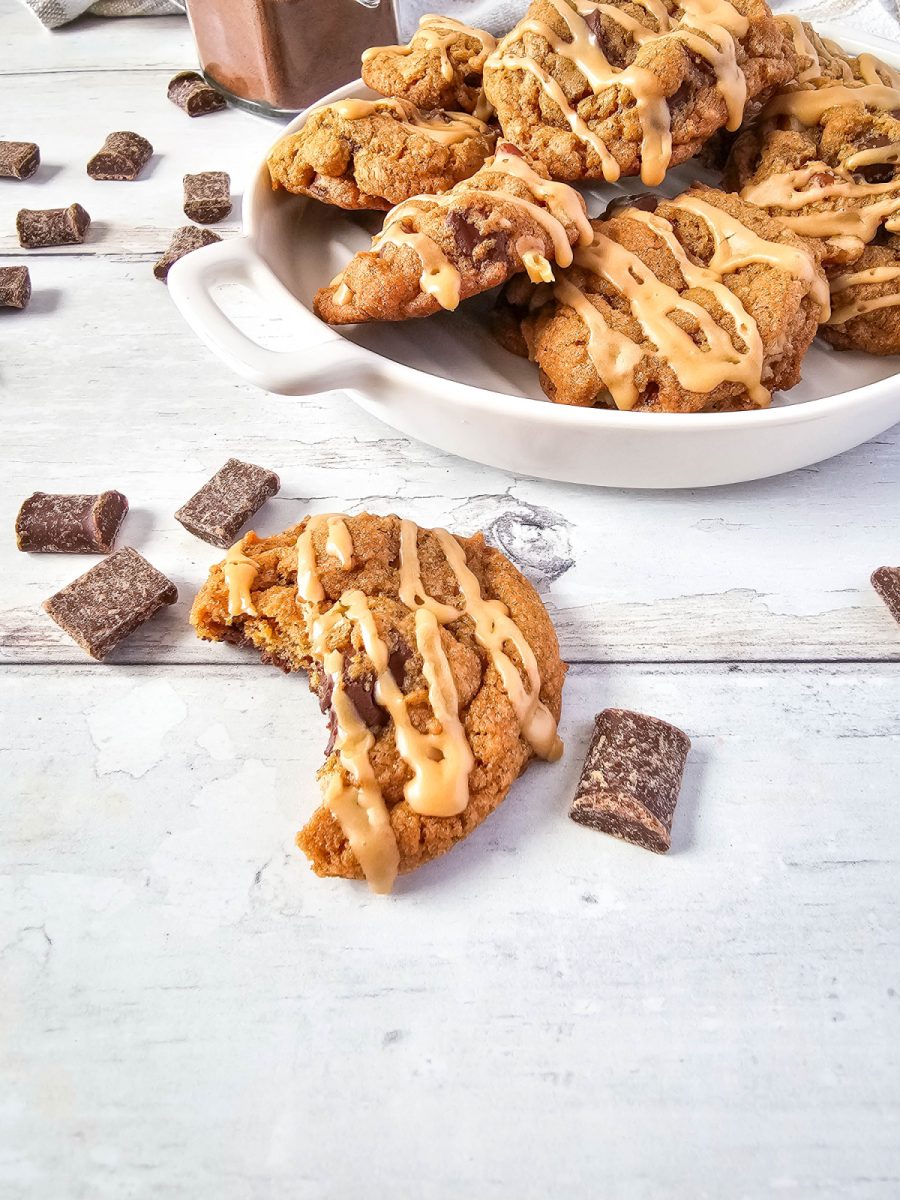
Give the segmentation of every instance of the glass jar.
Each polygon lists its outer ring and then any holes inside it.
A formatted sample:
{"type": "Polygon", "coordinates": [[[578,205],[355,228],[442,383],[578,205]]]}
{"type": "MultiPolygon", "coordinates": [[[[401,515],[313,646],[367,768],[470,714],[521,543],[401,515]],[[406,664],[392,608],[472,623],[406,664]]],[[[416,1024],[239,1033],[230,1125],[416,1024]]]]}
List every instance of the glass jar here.
{"type": "Polygon", "coordinates": [[[396,24],[391,0],[187,0],[187,8],[202,70],[209,82],[236,104],[267,116],[285,116],[294,114],[341,85],[359,77],[361,52],[370,46],[396,42],[396,24]]]}

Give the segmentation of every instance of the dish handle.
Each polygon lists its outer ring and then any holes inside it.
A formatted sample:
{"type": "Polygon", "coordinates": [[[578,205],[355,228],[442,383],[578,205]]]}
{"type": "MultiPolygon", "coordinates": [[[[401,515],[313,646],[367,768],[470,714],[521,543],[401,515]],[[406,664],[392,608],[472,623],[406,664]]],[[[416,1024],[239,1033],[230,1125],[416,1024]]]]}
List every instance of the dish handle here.
{"type": "Polygon", "coordinates": [[[215,294],[222,285],[239,283],[247,286],[263,311],[298,312],[298,302],[261,257],[250,237],[239,237],[204,246],[180,259],[172,266],[168,278],[169,291],[178,309],[203,342],[239,375],[261,389],[280,394],[309,395],[350,386],[362,372],[370,373],[359,348],[311,316],[298,322],[298,343],[302,348],[282,352],[262,346],[240,329],[218,303],[215,294]]]}

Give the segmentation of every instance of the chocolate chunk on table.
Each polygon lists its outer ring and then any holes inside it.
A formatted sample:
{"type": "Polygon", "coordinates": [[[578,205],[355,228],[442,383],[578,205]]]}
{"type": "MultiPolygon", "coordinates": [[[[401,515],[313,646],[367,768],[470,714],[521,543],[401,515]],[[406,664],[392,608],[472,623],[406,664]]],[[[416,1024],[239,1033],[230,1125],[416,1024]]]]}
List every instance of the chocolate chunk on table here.
{"type": "Polygon", "coordinates": [[[110,553],[128,509],[127,497],[117,491],[107,491],[99,494],[48,494],[36,492],[22,503],[16,522],[17,545],[19,550],[37,553],[110,553]]]}
{"type": "Polygon", "coordinates": [[[103,660],[115,646],[165,606],[177,601],[177,587],[131,547],[117,551],[94,566],[44,603],[43,607],[53,620],[94,659],[103,660]]]}
{"type": "Polygon", "coordinates": [[[211,171],[194,174],[187,174],[183,177],[184,199],[183,210],[188,217],[201,224],[211,224],[220,221],[229,215],[232,210],[230,191],[231,182],[228,173],[220,171],[211,171]]]}
{"type": "Polygon", "coordinates": [[[82,244],[91,220],[90,216],[80,204],[74,203],[66,208],[42,210],[21,209],[17,214],[16,223],[20,244],[26,248],[40,248],[71,244],[82,244]]]}
{"type": "Polygon", "coordinates": [[[37,144],[29,142],[0,141],[0,177],[22,180],[29,178],[35,173],[40,163],[40,151],[37,144]]]}
{"type": "Polygon", "coordinates": [[[880,567],[871,575],[871,583],[883,600],[894,619],[900,622],[900,567],[880,567]]]}
{"type": "Polygon", "coordinates": [[[27,266],[14,266],[12,267],[0,267],[0,307],[23,309],[28,305],[32,292],[30,276],[27,266]]]}
{"type": "Polygon", "coordinates": [[[195,226],[184,226],[176,230],[168,247],[162,256],[154,265],[153,272],[156,278],[162,281],[166,281],[171,266],[182,257],[201,247],[222,240],[219,235],[210,230],[199,228],[195,226]]]}
{"type": "Polygon", "coordinates": [[[192,498],[175,513],[175,518],[192,534],[213,545],[226,549],[234,542],[241,527],[260,509],[266,500],[277,493],[280,487],[279,476],[266,469],[231,458],[192,498]]]}
{"type": "Polygon", "coordinates": [[[201,75],[193,71],[184,71],[172,78],[168,85],[167,94],[169,99],[191,117],[196,117],[222,110],[226,107],[226,100],[219,92],[209,85],[201,75]]]}
{"type": "Polygon", "coordinates": [[[570,814],[573,820],[661,854],[669,850],[671,826],[690,743],[686,734],[668,723],[646,715],[621,709],[606,709],[595,718],[595,728],[570,814]]]}
{"type": "Polygon", "coordinates": [[[120,131],[109,134],[100,150],[91,158],[87,165],[87,175],[96,180],[134,181],[153,154],[153,147],[149,141],[136,133],[128,131],[120,131]]]}

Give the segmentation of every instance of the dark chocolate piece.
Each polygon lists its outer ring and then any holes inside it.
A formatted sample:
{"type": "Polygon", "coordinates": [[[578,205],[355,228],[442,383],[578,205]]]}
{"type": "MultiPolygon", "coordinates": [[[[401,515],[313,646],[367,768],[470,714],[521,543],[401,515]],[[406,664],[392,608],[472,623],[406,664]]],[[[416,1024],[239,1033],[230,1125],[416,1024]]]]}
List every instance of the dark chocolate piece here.
{"type": "Polygon", "coordinates": [[[389,721],[389,714],[378,702],[375,697],[376,676],[374,672],[365,672],[352,678],[345,670],[342,679],[343,689],[360,719],[371,732],[376,733],[386,727],[389,721]]]}
{"type": "Polygon", "coordinates": [[[37,144],[28,142],[0,141],[0,177],[22,180],[29,178],[34,174],[40,163],[40,152],[37,144]]]}
{"type": "Polygon", "coordinates": [[[194,71],[184,71],[172,78],[168,85],[167,94],[169,99],[191,117],[196,117],[222,110],[226,107],[226,100],[219,92],[209,85],[201,75],[194,71]]]}
{"type": "Polygon", "coordinates": [[[232,210],[230,191],[231,182],[228,173],[220,171],[210,171],[192,175],[188,174],[183,177],[184,197],[183,211],[191,219],[201,224],[211,224],[222,220],[230,214],[232,210]]]}
{"type": "Polygon", "coordinates": [[[189,532],[215,546],[226,549],[234,542],[241,527],[258,512],[266,500],[277,493],[280,487],[280,481],[277,475],[263,468],[231,458],[193,497],[175,513],[175,517],[189,532]]]}
{"type": "Polygon", "coordinates": [[[638,713],[620,709],[606,709],[595,718],[595,728],[570,814],[573,820],[659,853],[669,850],[671,826],[690,743],[686,734],[666,722],[638,713]]]}
{"type": "Polygon", "coordinates": [[[66,208],[43,210],[22,209],[17,213],[16,224],[20,244],[27,248],[40,248],[83,243],[91,220],[90,216],[80,204],[74,203],[66,208]]]}
{"type": "Polygon", "coordinates": [[[96,180],[132,181],[138,176],[153,154],[153,147],[149,141],[136,133],[127,131],[109,133],[100,150],[91,158],[87,165],[87,175],[96,180]]]}
{"type": "Polygon", "coordinates": [[[0,267],[0,307],[23,309],[28,305],[32,292],[29,270],[24,266],[15,266],[11,267],[0,267]]]}
{"type": "Polygon", "coordinates": [[[160,258],[154,265],[153,272],[156,278],[165,282],[172,265],[181,258],[195,250],[212,243],[222,241],[219,235],[210,230],[199,228],[195,226],[184,226],[176,230],[168,247],[160,258]]]}
{"type": "Polygon", "coordinates": [[[103,660],[116,645],[165,606],[176,602],[177,587],[132,548],[128,547],[117,551],[94,566],[44,603],[43,607],[53,620],[94,659],[103,660]]]}
{"type": "Polygon", "coordinates": [[[900,622],[900,567],[880,567],[872,574],[871,581],[873,586],[885,603],[889,611],[896,621],[900,622]]]}
{"type": "Polygon", "coordinates": [[[37,553],[110,553],[128,509],[128,501],[122,493],[113,490],[93,495],[35,493],[22,503],[16,522],[17,545],[19,550],[37,553]]]}

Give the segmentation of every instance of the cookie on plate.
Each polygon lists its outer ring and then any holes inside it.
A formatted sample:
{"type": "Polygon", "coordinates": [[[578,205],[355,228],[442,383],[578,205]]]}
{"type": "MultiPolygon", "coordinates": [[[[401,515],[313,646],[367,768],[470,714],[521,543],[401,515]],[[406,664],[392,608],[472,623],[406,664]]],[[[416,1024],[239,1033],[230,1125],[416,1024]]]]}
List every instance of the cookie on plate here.
{"type": "Polygon", "coordinates": [[[386,210],[418,194],[444,192],[475,173],[493,152],[497,134],[483,122],[468,114],[437,110],[423,111],[410,101],[398,99],[367,100],[347,99],[314,111],[302,129],[281,139],[269,154],[268,165],[273,187],[304,195],[344,209],[386,210]]]}
{"type": "Polygon", "coordinates": [[[762,212],[721,191],[696,186],[670,202],[649,195],[613,204],[604,219],[593,222],[594,243],[576,250],[574,265],[562,273],[554,286],[528,288],[524,280],[511,282],[502,299],[498,333],[503,344],[537,362],[543,389],[554,402],[652,412],[710,412],[768,406],[773,390],[791,388],[800,379],[800,362],[828,310],[828,284],[809,245],[762,212]]]}
{"type": "Polygon", "coordinates": [[[317,293],[314,306],[318,316],[331,324],[400,320],[428,316],[442,309],[454,310],[462,300],[501,284],[521,270],[535,279],[553,279],[553,264],[569,265],[575,242],[589,242],[592,234],[582,197],[567,184],[550,182],[531,167],[514,146],[501,144],[495,157],[487,161],[478,173],[440,196],[418,196],[390,211],[370,250],[358,253],[331,284],[317,293]]]}
{"type": "Polygon", "coordinates": [[[421,18],[417,31],[407,45],[374,47],[365,51],[362,58],[362,77],[367,86],[384,96],[406,98],[423,109],[442,108],[487,116],[482,93],[482,75],[486,58],[496,48],[496,41],[491,34],[448,17],[427,14],[421,18]]]}
{"type": "Polygon", "coordinates": [[[900,354],[900,236],[893,235],[868,246],[850,270],[839,269],[831,273],[831,315],[819,331],[822,337],[839,350],[858,350],[877,355],[900,354]]]}
{"type": "Polygon", "coordinates": [[[667,169],[694,156],[719,128],[737,129],[749,102],[770,94],[793,77],[797,62],[790,37],[775,21],[764,0],[723,0],[715,5],[636,3],[631,0],[533,0],[524,17],[502,41],[485,66],[485,93],[496,111],[504,136],[546,167],[554,178],[573,181],[640,174],[647,185],[659,185],[667,169]]]}
{"type": "Polygon", "coordinates": [[[724,185],[765,210],[800,235],[818,240],[824,263],[852,264],[882,226],[889,231],[900,231],[900,90],[882,82],[878,61],[862,55],[852,67],[877,82],[819,77],[776,96],[765,106],[756,123],[737,137],[726,165],[724,185]]]}
{"type": "Polygon", "coordinates": [[[408,872],[451,849],[497,807],[534,756],[554,761],[563,751],[556,731],[565,671],[553,626],[536,592],[503,554],[486,544],[482,536],[459,538],[443,530],[426,530],[396,516],[312,516],[284,533],[263,539],[248,533],[215,568],[194,602],[191,619],[200,638],[244,644],[287,672],[305,670],[329,722],[330,736],[319,778],[323,803],[297,838],[317,874],[367,880],[375,891],[389,891],[397,874],[408,872]]]}

